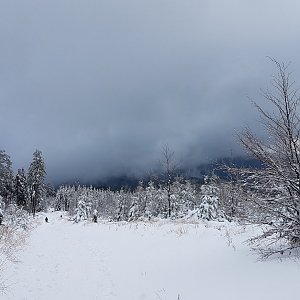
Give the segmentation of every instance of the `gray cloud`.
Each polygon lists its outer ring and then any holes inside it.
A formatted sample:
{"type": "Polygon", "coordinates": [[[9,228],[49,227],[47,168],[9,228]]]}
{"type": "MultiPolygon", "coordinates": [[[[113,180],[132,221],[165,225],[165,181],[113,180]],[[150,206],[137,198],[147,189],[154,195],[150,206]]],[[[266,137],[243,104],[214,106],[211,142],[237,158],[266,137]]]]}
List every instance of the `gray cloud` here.
{"type": "Polygon", "coordinates": [[[300,22],[298,16],[300,5],[297,0],[284,3],[280,1],[205,1],[153,0],[149,1],[127,0],[106,1],[94,0],[81,1],[69,0],[25,1],[17,0],[0,2],[0,127],[0,146],[11,155],[16,168],[28,165],[36,148],[43,150],[48,169],[49,180],[54,181],[77,178],[88,179],[113,175],[123,172],[142,172],[151,168],[159,158],[162,145],[168,143],[175,151],[178,158],[188,165],[206,161],[221,155],[228,155],[232,148],[236,154],[239,150],[234,139],[234,132],[246,123],[255,126],[257,116],[247,97],[259,99],[259,87],[266,87],[275,71],[274,67],[266,58],[267,54],[282,61],[291,61],[296,81],[299,76],[299,46],[300,22]]]}

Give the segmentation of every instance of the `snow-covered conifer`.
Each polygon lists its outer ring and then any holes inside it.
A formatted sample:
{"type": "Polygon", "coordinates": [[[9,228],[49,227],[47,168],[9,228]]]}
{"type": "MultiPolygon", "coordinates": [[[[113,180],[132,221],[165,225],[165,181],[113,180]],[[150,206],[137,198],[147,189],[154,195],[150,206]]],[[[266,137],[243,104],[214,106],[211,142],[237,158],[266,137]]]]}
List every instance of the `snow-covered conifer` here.
{"type": "Polygon", "coordinates": [[[132,202],[129,212],[128,221],[133,221],[137,220],[140,216],[139,212],[138,199],[137,197],[132,197],[132,202]]]}
{"type": "Polygon", "coordinates": [[[130,203],[129,202],[130,200],[124,189],[121,189],[120,191],[115,194],[117,206],[116,210],[116,214],[115,219],[118,221],[128,220],[128,215],[130,207],[129,208],[130,203]]]}
{"type": "Polygon", "coordinates": [[[204,184],[201,186],[201,190],[202,194],[201,201],[202,201],[199,208],[199,217],[203,219],[209,220],[213,220],[220,219],[223,217],[223,213],[219,207],[219,194],[220,190],[217,186],[217,178],[218,177],[214,176],[210,178],[207,175],[204,180],[204,184]]]}
{"type": "Polygon", "coordinates": [[[21,206],[26,207],[28,199],[28,191],[27,180],[24,169],[19,169],[17,174],[15,178],[14,185],[14,197],[18,206],[21,206]]]}
{"type": "Polygon", "coordinates": [[[46,173],[44,160],[42,156],[42,152],[38,150],[36,150],[33,154],[33,160],[30,165],[28,173],[28,185],[29,193],[31,204],[31,209],[34,216],[37,210],[42,208],[42,202],[44,195],[45,192],[44,181],[46,173]]]}
{"type": "Polygon", "coordinates": [[[4,200],[7,204],[11,199],[13,192],[13,178],[12,163],[9,156],[4,150],[0,150],[0,194],[4,199],[4,200]]]}
{"type": "Polygon", "coordinates": [[[88,220],[91,214],[91,204],[88,197],[86,188],[82,188],[80,191],[80,194],[78,200],[77,207],[75,210],[76,215],[75,217],[75,221],[78,222],[84,220],[88,220]]]}

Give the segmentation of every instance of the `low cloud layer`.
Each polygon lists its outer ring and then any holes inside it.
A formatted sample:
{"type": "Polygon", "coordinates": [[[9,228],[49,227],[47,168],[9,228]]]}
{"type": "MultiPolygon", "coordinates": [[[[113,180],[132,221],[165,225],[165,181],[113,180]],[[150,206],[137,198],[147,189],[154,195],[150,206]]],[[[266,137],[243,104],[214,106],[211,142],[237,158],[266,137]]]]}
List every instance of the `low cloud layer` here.
{"type": "Polygon", "coordinates": [[[36,148],[42,150],[47,164],[48,180],[55,182],[77,179],[90,180],[122,174],[142,173],[151,169],[159,159],[162,145],[168,143],[183,164],[189,166],[240,151],[234,137],[235,132],[247,123],[256,128],[257,115],[248,98],[261,99],[259,88],[267,87],[276,71],[274,66],[265,56],[271,56],[281,61],[290,62],[295,80],[300,84],[299,75],[300,22],[298,15],[300,5],[298,1],[289,1],[285,4],[280,1],[198,1],[156,0],[146,1],[130,0],[102,1],[96,0],[80,1],[68,0],[25,1],[17,0],[0,2],[0,127],[0,148],[5,150],[11,155],[15,168],[27,167],[36,148]]]}

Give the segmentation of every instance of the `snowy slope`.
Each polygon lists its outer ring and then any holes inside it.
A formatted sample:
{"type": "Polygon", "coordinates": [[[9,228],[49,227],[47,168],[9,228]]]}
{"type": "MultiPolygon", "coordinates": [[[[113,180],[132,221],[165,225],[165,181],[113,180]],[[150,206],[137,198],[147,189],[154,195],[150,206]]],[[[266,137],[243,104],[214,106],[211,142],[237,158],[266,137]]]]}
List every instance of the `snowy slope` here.
{"type": "Polygon", "coordinates": [[[5,295],[1,295],[0,299],[52,300],[57,299],[95,299],[134,300],[150,299],[157,300],[239,299],[292,299],[298,294],[296,290],[300,276],[300,267],[298,262],[293,260],[259,262],[256,257],[242,241],[250,235],[252,229],[248,228],[246,232],[240,226],[223,223],[212,223],[187,224],[167,222],[143,223],[97,223],[99,224],[87,223],[74,224],[56,213],[48,213],[49,223],[42,222],[32,233],[27,245],[19,255],[20,264],[9,264],[5,274],[10,285],[5,295]]]}

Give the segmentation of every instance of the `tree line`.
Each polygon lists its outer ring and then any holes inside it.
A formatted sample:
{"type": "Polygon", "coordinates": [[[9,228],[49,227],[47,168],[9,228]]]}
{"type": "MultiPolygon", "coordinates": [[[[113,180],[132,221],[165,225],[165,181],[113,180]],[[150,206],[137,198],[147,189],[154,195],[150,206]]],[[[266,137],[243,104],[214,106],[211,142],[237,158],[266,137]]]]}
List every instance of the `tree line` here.
{"type": "Polygon", "coordinates": [[[12,163],[9,155],[4,150],[0,150],[0,205],[2,210],[6,209],[10,205],[15,205],[30,212],[35,216],[36,212],[43,209],[45,194],[46,191],[45,186],[46,167],[41,150],[36,150],[33,154],[33,159],[26,174],[25,169],[19,169],[16,175],[14,176],[12,168],[12,163]]]}
{"type": "Polygon", "coordinates": [[[188,180],[177,176],[171,183],[165,184],[161,182],[155,182],[151,180],[146,183],[140,182],[137,188],[133,191],[122,189],[119,191],[112,191],[109,189],[97,189],[93,187],[76,186],[62,186],[58,189],[54,203],[55,210],[67,211],[75,222],[92,219],[96,211],[98,216],[105,220],[118,221],[154,220],[154,218],[165,219],[179,219],[193,216],[204,219],[211,220],[222,217],[221,208],[219,205],[219,200],[220,190],[213,178],[207,179],[206,183],[200,186],[192,183],[188,180]]]}

